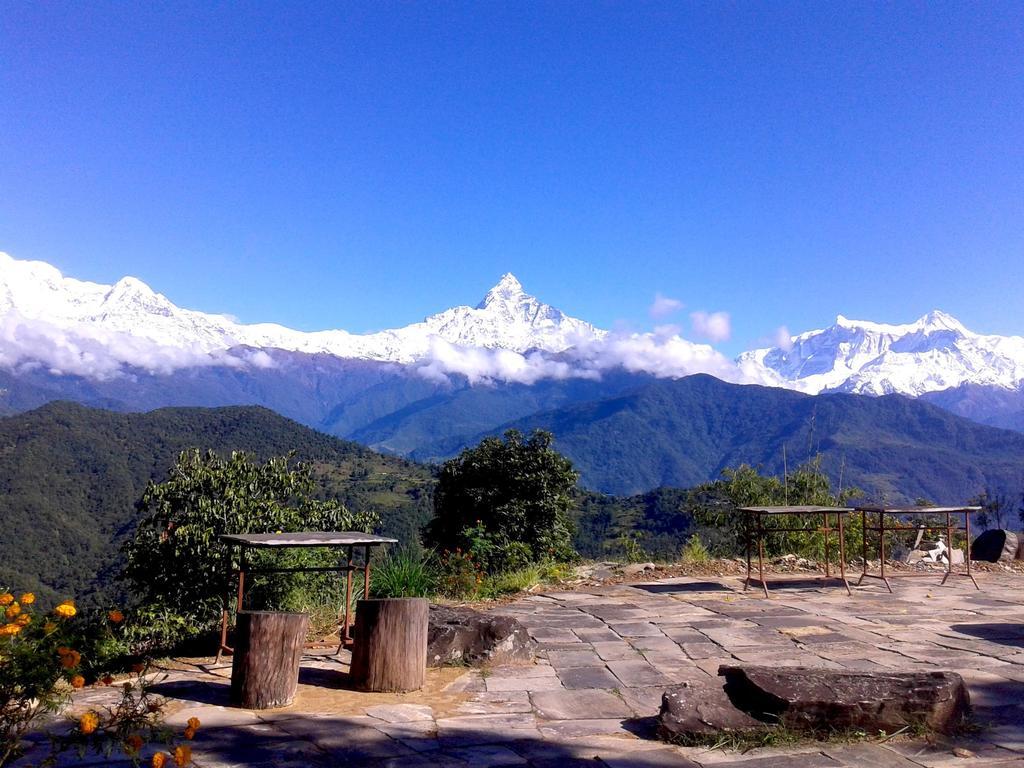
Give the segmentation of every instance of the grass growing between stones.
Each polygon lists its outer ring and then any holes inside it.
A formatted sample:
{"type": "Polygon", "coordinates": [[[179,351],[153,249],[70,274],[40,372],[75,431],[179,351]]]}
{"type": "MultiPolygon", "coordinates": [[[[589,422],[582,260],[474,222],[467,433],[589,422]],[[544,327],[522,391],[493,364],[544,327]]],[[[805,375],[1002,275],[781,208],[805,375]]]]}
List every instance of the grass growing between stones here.
{"type": "Polygon", "coordinates": [[[757,749],[807,746],[824,743],[833,744],[847,744],[865,742],[880,744],[899,739],[933,738],[936,734],[922,724],[908,725],[892,733],[883,731],[872,733],[859,729],[840,729],[826,732],[810,733],[782,725],[767,725],[761,730],[723,732],[685,738],[675,736],[667,741],[678,746],[691,747],[702,747],[712,750],[733,751],[743,754],[757,749]]]}

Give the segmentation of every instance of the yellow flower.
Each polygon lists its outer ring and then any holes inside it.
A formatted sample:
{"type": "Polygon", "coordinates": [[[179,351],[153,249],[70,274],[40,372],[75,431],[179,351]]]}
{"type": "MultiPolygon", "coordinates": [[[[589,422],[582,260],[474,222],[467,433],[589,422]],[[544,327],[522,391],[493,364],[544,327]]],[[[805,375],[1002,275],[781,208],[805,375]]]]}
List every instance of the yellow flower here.
{"type": "Polygon", "coordinates": [[[5,606],[9,605],[14,602],[14,595],[9,592],[7,593],[0,594],[0,606],[5,606]]]}
{"type": "Polygon", "coordinates": [[[20,598],[20,602],[24,605],[28,605],[34,603],[36,598],[34,594],[30,592],[25,592],[20,598]]]}
{"type": "Polygon", "coordinates": [[[169,757],[167,753],[159,752],[154,754],[151,762],[152,768],[163,768],[166,764],[169,757]]]}
{"type": "Polygon", "coordinates": [[[81,675],[75,675],[70,679],[70,683],[73,688],[78,689],[84,687],[85,683],[85,678],[81,675]]]}
{"type": "Polygon", "coordinates": [[[77,609],[72,601],[68,600],[58,605],[54,610],[55,614],[62,618],[70,618],[76,615],[77,609]]]}
{"type": "Polygon", "coordinates": [[[82,715],[79,721],[79,728],[82,734],[88,735],[96,731],[99,724],[99,718],[97,714],[90,711],[82,715]]]}
{"type": "Polygon", "coordinates": [[[12,623],[0,626],[0,636],[12,636],[18,634],[21,630],[21,626],[17,624],[12,623]]]}
{"type": "Polygon", "coordinates": [[[28,613],[22,613],[16,617],[14,623],[18,625],[23,627],[27,625],[31,622],[32,618],[28,613]]]}
{"type": "Polygon", "coordinates": [[[108,619],[113,623],[118,624],[124,621],[124,615],[119,609],[115,609],[108,612],[108,619]]]}
{"type": "Polygon", "coordinates": [[[5,613],[7,619],[12,619],[18,615],[21,611],[21,607],[18,602],[14,602],[7,607],[5,613]]]}
{"type": "Polygon", "coordinates": [[[174,749],[174,761],[178,768],[184,768],[192,762],[192,756],[191,747],[184,745],[180,745],[174,749]]]}

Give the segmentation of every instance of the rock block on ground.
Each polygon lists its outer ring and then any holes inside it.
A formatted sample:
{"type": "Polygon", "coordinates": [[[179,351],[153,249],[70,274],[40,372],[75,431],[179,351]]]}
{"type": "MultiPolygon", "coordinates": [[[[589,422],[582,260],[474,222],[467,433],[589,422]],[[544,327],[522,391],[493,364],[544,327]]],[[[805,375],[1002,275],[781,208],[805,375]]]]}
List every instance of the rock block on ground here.
{"type": "Polygon", "coordinates": [[[469,608],[431,605],[429,615],[427,665],[463,664],[480,665],[485,663],[502,664],[527,662],[533,659],[532,641],[525,627],[514,617],[483,613],[469,608]]]}
{"type": "Polygon", "coordinates": [[[1012,560],[1016,558],[1020,542],[1018,535],[1011,531],[999,529],[985,530],[973,542],[970,549],[970,556],[972,560],[986,562],[998,562],[1002,560],[1012,560]]]}
{"type": "Polygon", "coordinates": [[[960,675],[951,672],[865,673],[796,667],[785,668],[722,665],[718,673],[725,678],[725,692],[732,704],[742,711],[775,721],[796,730],[816,733],[847,729],[893,732],[908,725],[921,725],[945,733],[953,732],[962,724],[969,707],[968,692],[960,675]]]}
{"type": "Polygon", "coordinates": [[[697,739],[722,733],[740,733],[764,730],[768,724],[758,720],[734,706],[721,686],[702,683],[683,683],[668,690],[663,694],[660,712],[658,718],[658,733],[664,739],[676,742],[689,743],[697,739]]]}

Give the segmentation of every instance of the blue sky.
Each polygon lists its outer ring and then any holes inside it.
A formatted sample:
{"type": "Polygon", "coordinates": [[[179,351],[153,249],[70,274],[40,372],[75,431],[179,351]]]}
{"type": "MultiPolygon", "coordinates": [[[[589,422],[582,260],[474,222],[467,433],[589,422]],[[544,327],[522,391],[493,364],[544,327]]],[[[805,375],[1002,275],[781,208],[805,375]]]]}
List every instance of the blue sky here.
{"type": "Polygon", "coordinates": [[[71,276],[107,282],[133,273],[183,306],[311,329],[338,327],[359,331],[405,324],[450,305],[476,302],[504,271],[513,271],[540,298],[603,326],[651,326],[647,309],[658,291],[695,310],[726,311],[732,315],[732,339],[718,346],[729,354],[786,325],[794,331],[827,325],[836,315],[905,322],[939,306],[981,332],[1024,334],[1024,10],[1020,3],[355,3],[6,4],[0,30],[0,251],[53,263],[71,276]]]}

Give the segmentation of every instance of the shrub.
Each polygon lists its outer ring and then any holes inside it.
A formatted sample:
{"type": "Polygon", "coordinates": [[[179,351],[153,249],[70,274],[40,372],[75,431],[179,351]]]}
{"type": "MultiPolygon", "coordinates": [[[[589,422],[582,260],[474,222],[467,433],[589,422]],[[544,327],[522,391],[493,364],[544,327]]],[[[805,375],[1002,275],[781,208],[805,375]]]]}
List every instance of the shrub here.
{"type": "MultiPolygon", "coordinates": [[[[724,532],[721,555],[743,555],[746,549],[747,535],[744,516],[736,510],[742,507],[758,506],[809,505],[827,507],[843,506],[847,501],[860,495],[859,489],[851,488],[838,493],[832,492],[830,480],[820,469],[820,458],[816,458],[781,478],[762,474],[749,465],[724,470],[722,479],[692,489],[689,507],[696,521],[703,526],[724,532]]],[[[824,556],[824,537],[817,529],[822,520],[813,521],[806,516],[773,516],[765,527],[788,528],[807,527],[809,531],[770,533],[765,537],[765,551],[768,556],[793,553],[821,560],[824,556]]],[[[861,528],[850,521],[845,530],[845,543],[848,557],[861,550],[861,528]]]]}
{"type": "Polygon", "coordinates": [[[629,563],[635,563],[646,562],[649,558],[648,554],[640,542],[640,537],[635,533],[630,533],[621,537],[620,541],[625,561],[629,563]]]}
{"type": "Polygon", "coordinates": [[[551,448],[552,435],[538,430],[526,439],[518,431],[510,430],[502,438],[486,438],[478,446],[466,450],[442,466],[434,498],[435,513],[426,530],[427,541],[438,549],[461,550],[473,554],[480,568],[490,573],[519,569],[528,564],[550,559],[562,561],[576,557],[571,542],[572,525],[568,513],[577,476],[570,461],[551,448]]]}
{"type": "MultiPolygon", "coordinates": [[[[248,453],[232,453],[229,459],[196,450],[183,452],[166,482],[149,484],[139,504],[144,516],[126,549],[125,573],[141,603],[159,623],[135,628],[137,639],[143,642],[146,626],[154,626],[157,636],[149,644],[164,647],[215,629],[238,566],[238,548],[225,546],[219,539],[220,534],[308,530],[369,530],[376,522],[374,515],[350,513],[340,502],[312,499],[314,484],[309,466],[294,464],[291,457],[277,457],[258,464],[248,453]]],[[[247,581],[247,592],[252,604],[267,608],[297,609],[319,600],[337,602],[340,593],[336,577],[306,574],[254,576],[247,581]]],[[[294,550],[283,552],[249,552],[249,567],[336,566],[336,554],[325,550],[294,550]]]]}
{"type": "Polygon", "coordinates": [[[429,597],[437,592],[437,578],[434,565],[426,554],[408,549],[403,549],[390,553],[371,573],[371,595],[378,598],[429,597]]]}
{"type": "MultiPolygon", "coordinates": [[[[103,659],[91,655],[112,648],[118,653],[123,646],[116,634],[125,616],[117,609],[86,622],[73,620],[79,612],[72,601],[65,601],[47,613],[35,612],[35,596],[27,592],[18,598],[5,590],[0,596],[0,614],[4,622],[0,627],[0,767],[21,756],[23,738],[37,719],[46,714],[59,711],[69,698],[70,691],[86,684],[86,676],[94,676],[107,685],[114,679],[103,673],[103,659]]],[[[132,678],[121,682],[121,698],[114,707],[89,710],[82,714],[69,731],[52,737],[51,753],[42,764],[54,764],[59,753],[72,749],[83,753],[90,750],[109,757],[116,751],[135,761],[144,743],[169,740],[169,734],[158,727],[164,700],[153,695],[148,688],[145,664],[134,667],[132,678]]]]}
{"type": "Polygon", "coordinates": [[[699,536],[693,533],[682,549],[680,557],[680,561],[685,564],[701,564],[709,562],[711,558],[710,553],[699,536]]]}
{"type": "Polygon", "coordinates": [[[478,594],[485,599],[493,599],[508,595],[516,594],[529,589],[542,582],[544,571],[540,565],[534,565],[514,571],[485,576],[478,594]]]}
{"type": "Polygon", "coordinates": [[[471,599],[477,597],[484,579],[485,573],[474,560],[472,555],[458,548],[454,551],[444,551],[439,558],[437,584],[439,593],[447,597],[458,599],[471,599]]]}

